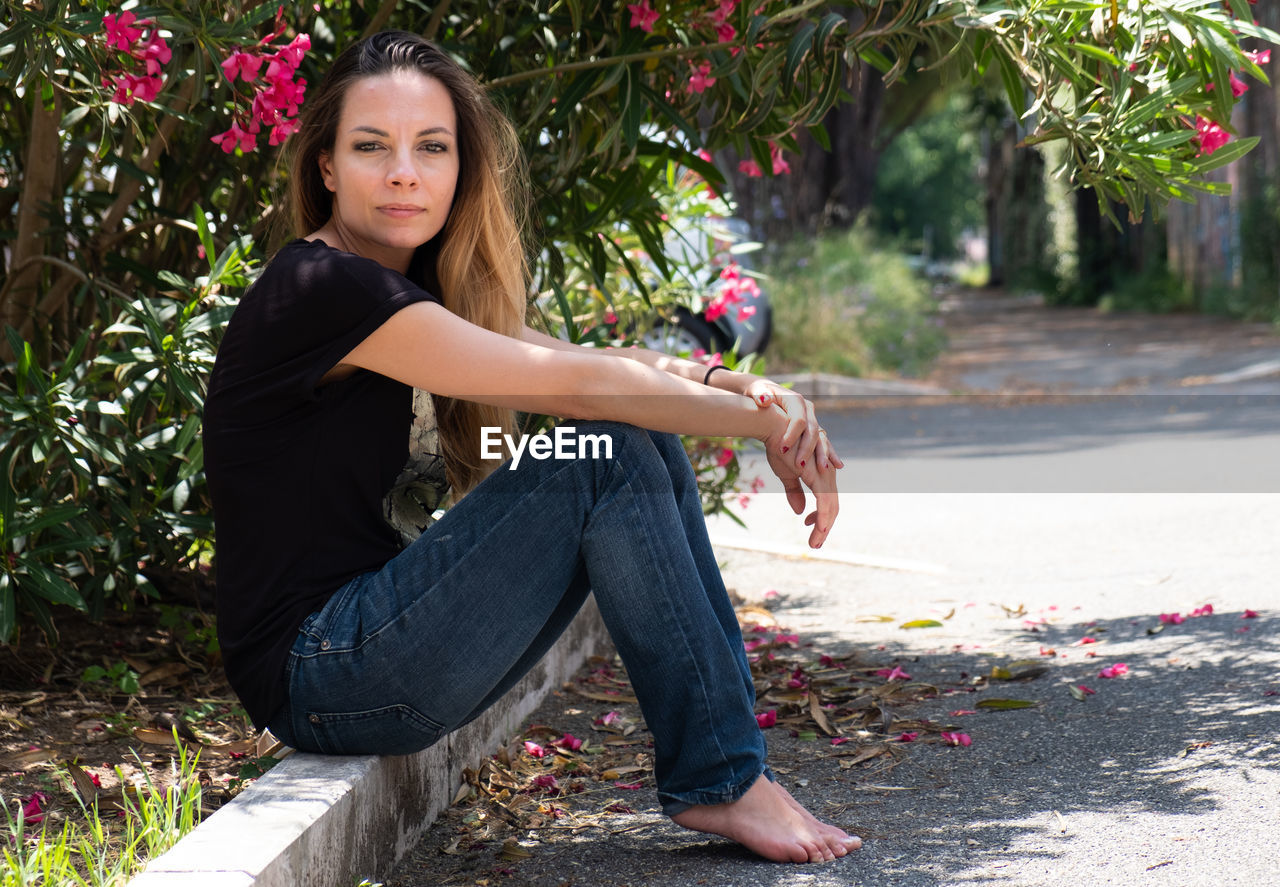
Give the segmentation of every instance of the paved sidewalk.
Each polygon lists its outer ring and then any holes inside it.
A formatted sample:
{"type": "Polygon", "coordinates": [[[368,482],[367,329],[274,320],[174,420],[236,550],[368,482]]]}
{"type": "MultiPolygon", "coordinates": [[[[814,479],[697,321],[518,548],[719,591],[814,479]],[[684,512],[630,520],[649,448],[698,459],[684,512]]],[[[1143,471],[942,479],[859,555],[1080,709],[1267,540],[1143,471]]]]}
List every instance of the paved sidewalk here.
{"type": "MultiPolygon", "coordinates": [[[[663,819],[650,797],[620,792],[637,812],[570,836],[535,830],[520,840],[528,858],[505,860],[491,847],[468,854],[442,853],[458,835],[447,822],[436,826],[386,883],[391,887],[437,884],[604,885],[860,885],[930,887],[970,885],[1272,885],[1278,883],[1271,850],[1280,813],[1280,643],[1279,553],[1259,541],[1280,522],[1280,497],[1133,496],[1099,504],[1097,497],[874,496],[840,539],[899,558],[899,569],[842,563],[839,547],[824,553],[833,559],[793,558],[720,547],[727,582],[749,601],[768,604],[813,656],[860,653],[869,665],[898,665],[915,680],[937,685],[942,695],[901,717],[926,717],[972,736],[968,749],[923,741],[901,746],[897,763],[882,758],[845,770],[825,737],[804,742],[777,728],[767,731],[772,762],[795,795],[817,812],[863,835],[867,845],[845,861],[789,867],[762,861],[724,841],[683,831],[663,819]],[[973,685],[994,666],[1026,659],[1049,665],[1049,673],[1028,682],[973,685]],[[992,697],[1035,700],[1035,709],[956,714],[992,697]],[[915,561],[906,526],[940,541],[931,564],[915,561]],[[1157,629],[1161,612],[1187,613],[1210,603],[1215,613],[1157,629]],[[1103,680],[1097,673],[1119,661],[1129,666],[1124,677],[1103,680]],[[941,620],[941,628],[902,630],[908,619],[941,620]],[[1097,692],[1079,702],[1067,689],[1082,684],[1097,692]],[[1206,533],[1203,528],[1230,526],[1240,534],[1206,533]],[[1097,519],[1100,504],[1111,509],[1105,527],[1097,519]]],[[[548,699],[530,721],[588,736],[591,717],[608,706],[565,695],[548,699]]]]}
{"type": "Polygon", "coordinates": [[[1039,296],[1018,297],[980,290],[952,292],[942,300],[942,314],[950,346],[924,382],[956,392],[1047,393],[1280,393],[1280,329],[1265,323],[1243,323],[1225,318],[1190,314],[1158,315],[1131,313],[1102,313],[1086,307],[1046,307],[1039,296]]]}

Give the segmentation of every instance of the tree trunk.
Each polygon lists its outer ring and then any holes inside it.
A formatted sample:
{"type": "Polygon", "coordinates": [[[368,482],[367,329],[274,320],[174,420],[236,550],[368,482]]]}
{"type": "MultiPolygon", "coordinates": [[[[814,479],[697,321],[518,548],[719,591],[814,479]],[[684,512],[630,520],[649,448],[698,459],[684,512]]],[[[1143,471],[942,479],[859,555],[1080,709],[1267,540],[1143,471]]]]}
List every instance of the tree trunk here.
{"type": "MultiPolygon", "coordinates": [[[[33,102],[28,150],[22,173],[21,195],[18,210],[17,235],[12,247],[9,274],[0,293],[0,322],[24,331],[33,320],[40,299],[41,285],[46,269],[41,259],[45,255],[48,238],[40,232],[48,225],[43,215],[55,202],[55,190],[60,160],[59,125],[61,116],[59,96],[55,90],[53,107],[47,110],[37,95],[33,102]]],[[[7,342],[0,342],[0,353],[9,358],[7,342]]]]}

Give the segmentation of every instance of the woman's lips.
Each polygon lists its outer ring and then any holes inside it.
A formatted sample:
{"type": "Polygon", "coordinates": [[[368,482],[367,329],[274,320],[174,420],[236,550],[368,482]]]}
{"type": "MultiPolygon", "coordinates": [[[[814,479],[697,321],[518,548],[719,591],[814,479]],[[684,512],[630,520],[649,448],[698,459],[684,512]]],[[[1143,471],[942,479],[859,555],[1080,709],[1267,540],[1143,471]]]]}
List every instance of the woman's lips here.
{"type": "Polygon", "coordinates": [[[426,211],[424,208],[410,205],[396,205],[386,205],[378,207],[379,211],[395,218],[408,218],[426,211]]]}

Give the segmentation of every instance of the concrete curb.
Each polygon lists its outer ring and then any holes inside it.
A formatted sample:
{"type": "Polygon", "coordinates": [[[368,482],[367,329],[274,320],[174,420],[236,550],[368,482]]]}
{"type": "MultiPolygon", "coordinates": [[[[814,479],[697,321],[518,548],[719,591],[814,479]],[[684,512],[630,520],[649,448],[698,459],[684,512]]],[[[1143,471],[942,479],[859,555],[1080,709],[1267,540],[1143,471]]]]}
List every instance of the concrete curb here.
{"type": "Polygon", "coordinates": [[[849,377],[825,373],[797,373],[769,376],[780,384],[791,384],[792,390],[816,402],[822,400],[878,396],[899,397],[948,395],[952,393],[947,389],[926,383],[900,379],[876,379],[849,377]]]}
{"type": "Polygon", "coordinates": [[[388,875],[442,811],[448,807],[461,783],[462,769],[476,766],[505,742],[551,691],[559,688],[592,655],[610,642],[594,600],[589,599],[583,610],[543,660],[501,700],[479,718],[418,754],[398,757],[341,757],[299,753],[291,754],[130,881],[130,887],[353,887],[365,878],[375,881],[388,875]]]}

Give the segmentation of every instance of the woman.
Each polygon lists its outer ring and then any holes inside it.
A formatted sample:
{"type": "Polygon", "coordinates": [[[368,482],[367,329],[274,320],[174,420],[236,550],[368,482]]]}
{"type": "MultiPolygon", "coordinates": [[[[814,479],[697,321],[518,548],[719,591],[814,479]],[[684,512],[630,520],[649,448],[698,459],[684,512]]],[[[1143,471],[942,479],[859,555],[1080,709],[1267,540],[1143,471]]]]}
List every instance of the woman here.
{"type": "Polygon", "coordinates": [[[803,483],[816,494],[810,545],[821,546],[836,515],[835,457],[806,401],[763,379],[638,350],[587,350],[529,330],[523,321],[528,282],[516,213],[520,165],[513,131],[469,74],[416,35],[390,31],[345,50],[308,104],[295,143],[290,185],[300,238],[282,247],[242,300],[219,351],[205,409],[205,461],[218,524],[219,631],[227,674],[253,720],[296,748],[324,753],[410,754],[478,716],[538,661],[593,591],[655,737],[655,775],[664,811],[684,827],[724,835],[773,860],[803,862],[841,857],[861,841],[812,817],[770,778],[739,630],[709,545],[694,476],[674,432],[760,438],[797,514],[804,509],[803,483]],[[582,420],[577,432],[604,450],[569,459],[524,459],[495,471],[481,444],[510,427],[512,409],[582,420]],[[438,522],[429,518],[450,486],[455,502],[438,522]]]}

